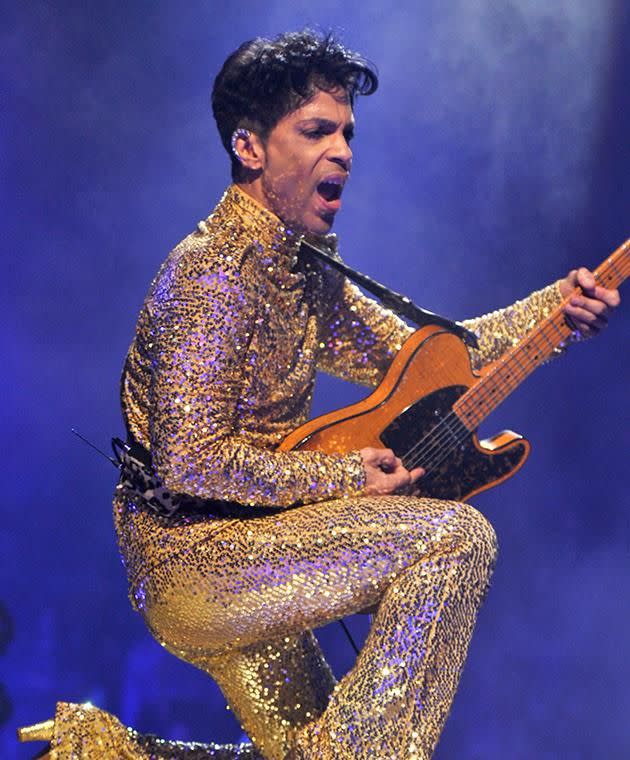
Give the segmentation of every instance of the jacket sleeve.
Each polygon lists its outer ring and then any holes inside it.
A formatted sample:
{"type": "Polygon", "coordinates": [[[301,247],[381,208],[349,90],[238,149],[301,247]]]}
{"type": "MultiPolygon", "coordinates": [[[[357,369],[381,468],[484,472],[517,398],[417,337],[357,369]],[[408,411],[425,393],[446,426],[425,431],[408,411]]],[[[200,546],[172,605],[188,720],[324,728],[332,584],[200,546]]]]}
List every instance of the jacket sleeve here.
{"type": "Polygon", "coordinates": [[[257,317],[254,303],[238,267],[219,268],[212,274],[176,273],[161,295],[158,288],[152,302],[150,349],[152,366],[150,394],[150,445],[154,467],[163,484],[171,490],[201,498],[232,501],[250,505],[280,507],[353,495],[362,490],[365,476],[361,458],[357,452],[342,456],[327,455],[319,452],[280,452],[256,447],[239,437],[239,417],[248,403],[243,393],[247,353],[257,317]]]}
{"type": "MultiPolygon", "coordinates": [[[[332,304],[325,323],[325,332],[321,344],[322,352],[319,361],[319,368],[328,373],[356,383],[371,386],[378,385],[396,353],[413,331],[404,321],[361,292],[354,284],[344,278],[333,292],[332,304]]],[[[474,319],[465,320],[463,324],[478,336],[479,349],[470,349],[472,367],[478,370],[498,358],[507,350],[524,338],[537,323],[548,315],[562,301],[557,282],[509,306],[474,319]]]]}
{"type": "Polygon", "coordinates": [[[526,298],[518,301],[512,305],[492,312],[477,318],[466,320],[462,323],[478,337],[479,349],[470,349],[471,361],[474,369],[478,370],[501,357],[503,353],[519,343],[538,323],[549,315],[562,301],[558,281],[540,290],[534,292],[526,298]]]}
{"type": "Polygon", "coordinates": [[[346,278],[340,277],[333,287],[331,305],[324,322],[324,331],[320,345],[321,350],[318,366],[324,372],[361,385],[372,386],[378,385],[393,358],[413,331],[404,321],[372,299],[366,296],[346,278]]]}

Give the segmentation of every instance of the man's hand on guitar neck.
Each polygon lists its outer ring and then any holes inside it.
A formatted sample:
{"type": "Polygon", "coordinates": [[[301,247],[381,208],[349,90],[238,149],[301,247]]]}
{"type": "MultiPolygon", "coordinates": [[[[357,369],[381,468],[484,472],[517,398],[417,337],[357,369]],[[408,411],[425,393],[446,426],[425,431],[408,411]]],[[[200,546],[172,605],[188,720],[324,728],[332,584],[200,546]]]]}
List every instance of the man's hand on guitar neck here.
{"type": "Polygon", "coordinates": [[[592,273],[587,269],[583,267],[577,270],[572,270],[559,284],[561,294],[563,298],[571,297],[564,308],[565,315],[578,332],[585,338],[595,335],[607,326],[608,317],[612,309],[618,306],[620,302],[619,290],[611,290],[598,285],[592,273]],[[576,287],[580,288],[582,292],[571,296],[576,287]]]}
{"type": "Polygon", "coordinates": [[[408,493],[417,481],[425,472],[422,468],[416,468],[410,471],[403,466],[402,462],[391,449],[380,449],[368,447],[360,450],[366,475],[364,494],[369,495],[383,495],[399,493],[408,493]]]}

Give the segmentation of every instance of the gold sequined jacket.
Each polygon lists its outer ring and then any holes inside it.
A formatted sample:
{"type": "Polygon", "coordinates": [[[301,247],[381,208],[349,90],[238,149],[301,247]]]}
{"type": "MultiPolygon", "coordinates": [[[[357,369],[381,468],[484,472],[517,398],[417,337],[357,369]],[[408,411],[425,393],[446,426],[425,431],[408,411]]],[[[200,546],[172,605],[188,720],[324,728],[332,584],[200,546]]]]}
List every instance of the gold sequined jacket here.
{"type": "MultiPolygon", "coordinates": [[[[411,331],[401,320],[364,295],[343,276],[320,263],[306,263],[298,253],[300,237],[235,185],[229,188],[211,215],[172,251],[149,289],[126,360],[121,385],[122,409],[129,435],[150,450],[154,467],[165,486],[175,492],[251,505],[280,507],[354,495],[363,490],[364,473],[359,452],[337,457],[317,452],[278,452],[277,445],[308,417],[317,369],[369,386],[378,384],[392,358],[411,331]]],[[[495,359],[560,302],[558,286],[554,284],[505,309],[464,323],[478,335],[480,348],[472,353],[473,365],[478,368],[495,359]]],[[[331,235],[317,241],[336,254],[336,238],[331,235]]]]}

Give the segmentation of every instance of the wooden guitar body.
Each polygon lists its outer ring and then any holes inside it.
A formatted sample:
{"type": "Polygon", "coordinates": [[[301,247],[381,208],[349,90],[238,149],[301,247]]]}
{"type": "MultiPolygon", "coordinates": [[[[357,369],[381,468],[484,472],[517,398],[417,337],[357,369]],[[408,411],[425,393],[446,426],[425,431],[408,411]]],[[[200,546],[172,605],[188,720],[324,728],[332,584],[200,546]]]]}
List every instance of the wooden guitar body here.
{"type": "Polygon", "coordinates": [[[281,445],[281,450],[319,450],[329,453],[346,453],[366,447],[391,448],[408,468],[419,465],[425,467],[426,474],[420,481],[421,495],[443,499],[463,500],[508,478],[522,466],[530,451],[530,444],[519,435],[506,430],[483,442],[463,423],[453,406],[462,395],[480,381],[480,376],[473,373],[467,349],[459,338],[439,327],[429,326],[416,331],[405,343],[393,361],[380,385],[364,400],[308,422],[289,435],[281,445]]]}
{"type": "MultiPolygon", "coordinates": [[[[516,433],[505,431],[481,442],[475,432],[481,422],[538,367],[566,345],[573,329],[565,318],[563,307],[566,300],[582,292],[577,288],[517,344],[477,375],[472,370],[467,348],[457,336],[438,326],[424,327],[411,335],[394,359],[379,387],[364,400],[308,422],[289,435],[280,446],[281,450],[316,450],[342,454],[367,447],[392,448],[407,469],[422,466],[426,473],[419,482],[421,494],[442,499],[463,500],[503,481],[520,469],[530,452],[530,444],[516,433]]],[[[608,257],[594,272],[596,282],[608,288],[618,287],[630,274],[630,238],[608,257]]]]}

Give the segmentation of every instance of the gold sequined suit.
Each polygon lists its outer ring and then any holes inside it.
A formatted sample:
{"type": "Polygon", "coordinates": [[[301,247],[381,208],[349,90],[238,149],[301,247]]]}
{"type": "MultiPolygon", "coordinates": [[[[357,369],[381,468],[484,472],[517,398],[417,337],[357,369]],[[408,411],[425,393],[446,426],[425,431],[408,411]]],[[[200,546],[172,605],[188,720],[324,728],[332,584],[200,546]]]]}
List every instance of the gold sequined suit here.
{"type": "MultiPolygon", "coordinates": [[[[98,733],[98,757],[243,757],[324,759],[343,758],[430,758],[455,692],[478,608],[485,593],[495,556],[495,536],[489,523],[469,505],[406,496],[364,497],[364,473],[359,453],[335,457],[316,452],[278,452],[277,445],[309,415],[315,372],[319,369],[370,386],[377,384],[410,329],[321,263],[308,263],[298,256],[299,237],[234,185],[209,217],[170,254],[150,288],[126,362],[122,382],[122,407],[129,434],[150,451],[155,468],[168,489],[231,504],[227,511],[167,519],[150,512],[134,494],[119,486],[115,496],[115,524],[129,580],[132,601],[156,638],[171,652],[208,672],[217,682],[255,745],[221,749],[163,743],[161,752],[98,709],[81,722],[67,718],[77,707],[60,706],[58,757],[66,757],[63,745],[86,747],[98,733]],[[337,685],[311,629],[365,608],[378,608],[370,632],[353,669],[337,685]]],[[[509,308],[465,323],[479,335],[480,349],[473,358],[478,367],[496,358],[560,301],[557,286],[550,286],[509,308]]],[[[318,241],[335,251],[333,236],[318,241]]]]}

